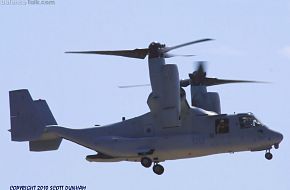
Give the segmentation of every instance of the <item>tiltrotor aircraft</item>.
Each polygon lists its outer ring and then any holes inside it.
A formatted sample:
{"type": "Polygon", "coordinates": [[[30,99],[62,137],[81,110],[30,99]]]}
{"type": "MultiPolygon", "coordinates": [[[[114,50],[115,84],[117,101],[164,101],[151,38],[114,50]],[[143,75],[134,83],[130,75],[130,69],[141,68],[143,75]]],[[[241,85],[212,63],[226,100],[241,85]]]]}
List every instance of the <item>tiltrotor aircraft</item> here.
{"type": "Polygon", "coordinates": [[[128,161],[140,162],[146,168],[153,166],[154,173],[161,175],[165,170],[160,163],[164,161],[205,156],[214,154],[244,151],[266,151],[265,158],[271,160],[273,155],[269,152],[273,146],[277,149],[283,138],[282,134],[269,129],[251,113],[242,113],[230,115],[221,114],[220,98],[217,92],[207,92],[207,86],[238,82],[256,82],[254,81],[224,80],[207,77],[202,64],[200,64],[198,69],[189,75],[190,79],[180,80],[177,66],[173,64],[165,64],[165,58],[176,56],[168,53],[169,51],[192,44],[208,41],[212,39],[203,39],[171,47],[155,42],[151,43],[148,48],[130,50],[110,51],[100,51],[66,52],[70,53],[78,53],[112,55],[143,59],[148,56],[149,75],[152,91],[149,95],[147,103],[151,111],[140,116],[105,126],[83,129],[71,129],[58,126],[45,100],[33,100],[27,89],[16,90],[9,93],[10,99],[11,135],[12,141],[29,141],[30,151],[44,151],[57,150],[63,138],[95,151],[95,155],[86,155],[86,160],[93,162],[105,162],[128,161]],[[184,87],[191,87],[191,106],[187,103],[184,87]]]}

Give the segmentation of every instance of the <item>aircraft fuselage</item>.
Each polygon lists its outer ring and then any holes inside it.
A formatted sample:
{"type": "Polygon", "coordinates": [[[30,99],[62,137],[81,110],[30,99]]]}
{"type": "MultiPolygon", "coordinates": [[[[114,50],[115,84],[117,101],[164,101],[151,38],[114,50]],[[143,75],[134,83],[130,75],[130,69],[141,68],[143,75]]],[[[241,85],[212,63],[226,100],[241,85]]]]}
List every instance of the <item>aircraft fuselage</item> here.
{"type": "Polygon", "coordinates": [[[272,146],[278,146],[282,139],[282,135],[269,129],[262,124],[251,114],[221,115],[202,115],[202,110],[196,110],[191,108],[186,117],[182,118],[182,125],[177,127],[163,128],[155,125],[151,112],[138,117],[107,126],[87,129],[70,129],[59,127],[47,127],[47,134],[54,133],[66,139],[89,148],[98,152],[98,155],[88,156],[87,161],[103,162],[120,161],[138,161],[145,156],[150,158],[156,162],[185,158],[204,156],[213,154],[224,153],[229,153],[243,151],[255,151],[271,149],[272,146]],[[244,116],[246,120],[244,125],[241,120],[244,116]]]}

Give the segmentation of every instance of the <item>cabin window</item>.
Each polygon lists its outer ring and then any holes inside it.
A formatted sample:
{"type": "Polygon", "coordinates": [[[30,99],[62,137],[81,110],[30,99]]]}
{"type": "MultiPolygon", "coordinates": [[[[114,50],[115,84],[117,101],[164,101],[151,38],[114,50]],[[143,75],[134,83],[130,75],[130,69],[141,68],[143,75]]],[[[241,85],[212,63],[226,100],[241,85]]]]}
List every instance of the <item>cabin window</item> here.
{"type": "Polygon", "coordinates": [[[216,134],[224,134],[229,133],[229,120],[227,118],[223,118],[221,119],[217,119],[215,123],[215,130],[216,134]]]}

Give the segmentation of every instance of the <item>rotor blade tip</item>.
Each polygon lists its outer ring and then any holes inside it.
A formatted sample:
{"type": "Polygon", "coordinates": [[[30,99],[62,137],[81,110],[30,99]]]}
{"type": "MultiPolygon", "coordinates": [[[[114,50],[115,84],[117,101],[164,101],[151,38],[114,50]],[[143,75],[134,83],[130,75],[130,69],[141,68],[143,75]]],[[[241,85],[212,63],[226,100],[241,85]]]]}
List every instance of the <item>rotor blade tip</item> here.
{"type": "Polygon", "coordinates": [[[207,38],[204,40],[209,41],[214,41],[216,39],[211,38],[207,38]]]}

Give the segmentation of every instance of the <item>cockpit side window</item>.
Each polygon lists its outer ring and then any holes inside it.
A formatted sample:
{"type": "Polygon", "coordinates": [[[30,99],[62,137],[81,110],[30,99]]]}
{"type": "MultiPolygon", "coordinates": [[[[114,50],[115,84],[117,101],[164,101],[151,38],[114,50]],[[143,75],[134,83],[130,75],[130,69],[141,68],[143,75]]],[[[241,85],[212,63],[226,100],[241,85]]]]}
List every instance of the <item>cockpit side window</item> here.
{"type": "Polygon", "coordinates": [[[216,134],[224,134],[229,133],[229,119],[225,118],[220,118],[222,119],[217,119],[215,122],[215,130],[216,134]]]}
{"type": "Polygon", "coordinates": [[[239,117],[240,127],[243,128],[250,128],[257,127],[261,126],[261,124],[255,117],[251,116],[241,116],[239,117]]]}

